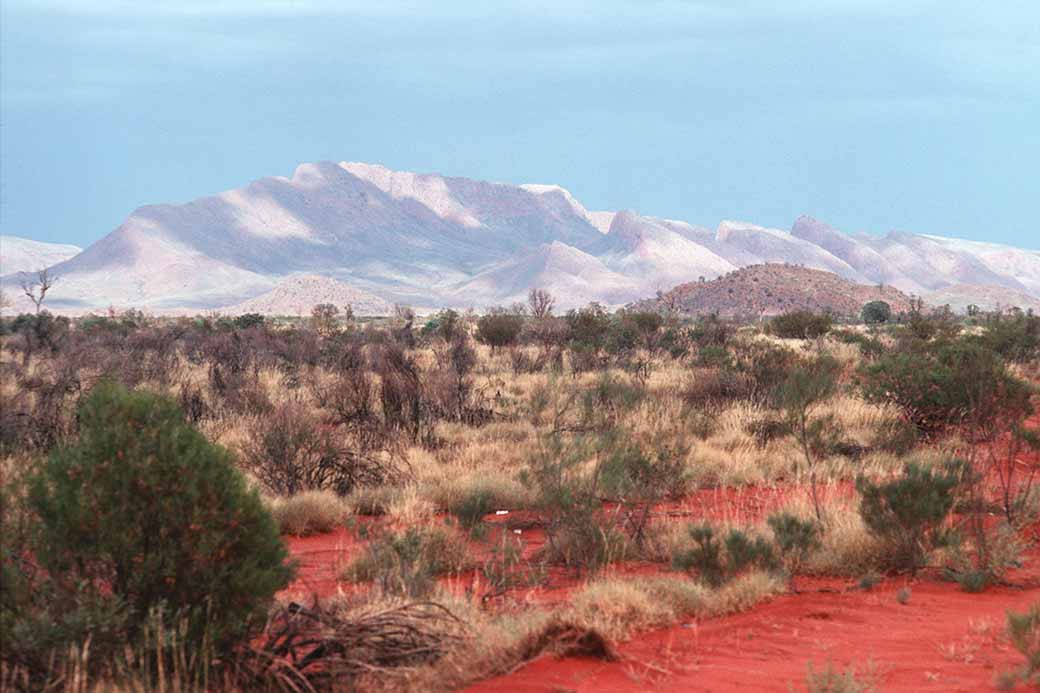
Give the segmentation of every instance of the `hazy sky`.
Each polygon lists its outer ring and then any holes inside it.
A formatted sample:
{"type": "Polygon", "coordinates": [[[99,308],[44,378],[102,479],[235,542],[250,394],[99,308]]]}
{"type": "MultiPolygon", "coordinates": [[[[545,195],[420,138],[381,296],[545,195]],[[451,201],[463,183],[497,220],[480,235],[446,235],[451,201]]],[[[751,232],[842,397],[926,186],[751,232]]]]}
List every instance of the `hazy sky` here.
{"type": "Polygon", "coordinates": [[[318,160],[378,162],[394,168],[505,181],[560,183],[591,209],[626,209],[713,226],[726,217],[786,228],[804,212],[843,228],[879,233],[895,229],[998,241],[1040,248],[1040,3],[1036,0],[979,2],[831,0],[652,2],[400,3],[310,0],[150,1],[4,0],[2,23],[2,201],[0,231],[47,240],[87,244],[114,229],[136,206],[156,202],[180,202],[244,184],[265,175],[290,175],[297,163],[318,160]]]}

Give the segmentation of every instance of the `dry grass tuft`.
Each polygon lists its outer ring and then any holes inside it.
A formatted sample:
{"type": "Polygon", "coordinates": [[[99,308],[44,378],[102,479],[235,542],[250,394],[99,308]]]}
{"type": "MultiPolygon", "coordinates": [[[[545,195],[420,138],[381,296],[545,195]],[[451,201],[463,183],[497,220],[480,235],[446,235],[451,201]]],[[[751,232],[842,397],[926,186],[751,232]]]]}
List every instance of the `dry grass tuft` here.
{"type": "Polygon", "coordinates": [[[330,491],[308,491],[286,498],[268,499],[268,506],[282,533],[295,536],[304,536],[330,532],[342,525],[348,513],[348,509],[343,500],[330,491]]]}

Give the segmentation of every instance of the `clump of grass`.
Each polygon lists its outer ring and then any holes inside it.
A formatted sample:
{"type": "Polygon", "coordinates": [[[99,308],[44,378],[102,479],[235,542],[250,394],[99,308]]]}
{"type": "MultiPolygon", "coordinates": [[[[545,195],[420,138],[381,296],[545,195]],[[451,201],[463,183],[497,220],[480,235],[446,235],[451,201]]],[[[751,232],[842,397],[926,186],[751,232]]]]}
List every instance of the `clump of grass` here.
{"type": "Polygon", "coordinates": [[[766,572],[756,571],[739,576],[717,590],[700,583],[675,576],[659,576],[644,578],[603,578],[589,583],[573,597],[573,607],[581,622],[606,634],[613,639],[623,639],[640,630],[670,625],[683,618],[719,616],[743,610],[784,590],[784,581],[766,572]]]}
{"type": "Polygon", "coordinates": [[[349,510],[357,515],[375,516],[387,514],[401,491],[400,487],[386,485],[357,488],[344,498],[344,503],[349,510]]]}
{"type": "Polygon", "coordinates": [[[1026,659],[1023,665],[1018,671],[1002,673],[998,682],[1010,689],[1019,681],[1034,686],[1040,685],[1040,602],[1036,602],[1024,613],[1007,612],[1007,631],[1012,644],[1026,659]]]}
{"type": "Polygon", "coordinates": [[[434,588],[436,576],[460,572],[468,568],[471,563],[464,537],[447,527],[411,527],[401,533],[389,533],[371,540],[364,553],[346,567],[341,577],[352,582],[376,581],[384,593],[418,597],[427,595],[434,588]]]}
{"type": "Polygon", "coordinates": [[[330,532],[343,524],[347,510],[342,500],[330,491],[308,491],[286,498],[274,498],[269,504],[270,511],[278,525],[281,533],[296,536],[304,536],[330,532]]]}
{"type": "Polygon", "coordinates": [[[805,683],[809,693],[872,693],[878,690],[877,685],[878,674],[874,663],[869,661],[861,672],[853,664],[843,671],[835,667],[829,660],[822,669],[816,670],[811,662],[808,663],[805,683]]]}

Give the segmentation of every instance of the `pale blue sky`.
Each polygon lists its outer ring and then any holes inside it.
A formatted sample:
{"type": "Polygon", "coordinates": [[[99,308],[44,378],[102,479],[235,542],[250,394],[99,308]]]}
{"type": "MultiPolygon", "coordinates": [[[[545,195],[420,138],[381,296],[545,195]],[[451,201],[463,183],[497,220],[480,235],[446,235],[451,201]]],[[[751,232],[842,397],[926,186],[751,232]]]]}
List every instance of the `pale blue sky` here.
{"type": "Polygon", "coordinates": [[[112,230],[134,207],[155,202],[177,202],[239,186],[264,175],[288,175],[300,161],[361,160],[403,169],[506,181],[561,183],[592,209],[623,208],[713,226],[726,217],[786,228],[803,212],[850,231],[908,230],[1040,247],[1037,215],[1040,190],[1040,1],[989,2],[836,0],[643,2],[408,3],[310,0],[150,1],[5,0],[2,4],[2,203],[0,231],[46,240],[87,244],[112,230]]]}

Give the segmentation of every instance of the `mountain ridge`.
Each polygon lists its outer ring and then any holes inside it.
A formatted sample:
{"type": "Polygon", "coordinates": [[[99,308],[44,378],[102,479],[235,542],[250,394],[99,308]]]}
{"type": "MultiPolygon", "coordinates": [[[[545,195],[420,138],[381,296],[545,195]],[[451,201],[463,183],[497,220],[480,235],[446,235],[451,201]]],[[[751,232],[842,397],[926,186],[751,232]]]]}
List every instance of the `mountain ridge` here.
{"type": "MultiPolygon", "coordinates": [[[[936,294],[949,287],[998,286],[1009,296],[1040,296],[1040,251],[898,231],[879,237],[846,233],[806,215],[798,218],[787,231],[729,219],[711,229],[684,221],[643,215],[630,210],[590,211],[563,186],[548,184],[514,184],[395,170],[376,164],[329,161],[299,164],[290,175],[261,178],[243,186],[181,204],[148,205],[133,211],[116,229],[86,249],[51,266],[59,280],[48,299],[52,309],[78,313],[122,304],[157,311],[179,309],[221,310],[234,307],[274,289],[290,276],[319,274],[390,303],[399,302],[430,308],[446,305],[481,308],[515,300],[535,283],[559,289],[558,306],[565,309],[593,299],[615,307],[699,278],[709,280],[749,265],[785,263],[832,272],[854,283],[888,285],[916,295],[936,294]]],[[[5,294],[16,278],[4,276],[5,294]]]]}

